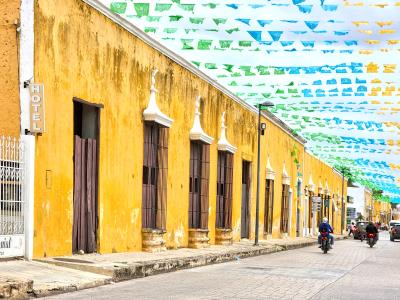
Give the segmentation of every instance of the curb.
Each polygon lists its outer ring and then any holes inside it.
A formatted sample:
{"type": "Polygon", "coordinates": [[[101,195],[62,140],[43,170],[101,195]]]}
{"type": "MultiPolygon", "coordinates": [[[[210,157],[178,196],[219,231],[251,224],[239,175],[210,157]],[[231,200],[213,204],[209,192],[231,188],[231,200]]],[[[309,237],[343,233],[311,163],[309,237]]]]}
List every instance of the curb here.
{"type": "Polygon", "coordinates": [[[31,280],[6,279],[0,278],[0,298],[4,298],[16,300],[27,299],[29,299],[29,295],[32,291],[33,287],[33,281],[31,280]]]}
{"type": "Polygon", "coordinates": [[[31,297],[41,298],[42,297],[53,296],[65,293],[69,293],[74,292],[85,289],[97,287],[109,284],[113,281],[110,277],[109,279],[101,280],[74,285],[65,286],[52,288],[53,289],[32,289],[30,293],[29,293],[31,297]]]}
{"type": "Polygon", "coordinates": [[[108,267],[85,264],[80,264],[69,262],[68,263],[52,260],[42,261],[42,262],[93,273],[110,276],[114,282],[119,282],[139,278],[186,269],[227,262],[241,259],[251,257],[269,254],[311,246],[316,244],[316,240],[310,240],[299,243],[294,243],[256,246],[249,249],[239,250],[232,250],[222,253],[217,253],[203,254],[195,256],[164,259],[158,259],[149,261],[132,263],[124,265],[118,264],[108,267]]]}

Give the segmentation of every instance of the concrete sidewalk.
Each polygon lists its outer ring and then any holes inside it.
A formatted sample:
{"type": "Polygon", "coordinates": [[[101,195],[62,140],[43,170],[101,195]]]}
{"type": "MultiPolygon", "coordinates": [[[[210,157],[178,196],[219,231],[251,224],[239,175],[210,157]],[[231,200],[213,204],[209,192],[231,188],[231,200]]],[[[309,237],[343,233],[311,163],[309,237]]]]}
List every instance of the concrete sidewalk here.
{"type": "MultiPolygon", "coordinates": [[[[108,276],[112,278],[115,282],[154,275],[173,271],[229,261],[242,258],[272,253],[314,245],[316,242],[316,238],[291,238],[287,239],[265,240],[259,242],[259,246],[254,246],[252,241],[245,240],[234,244],[230,246],[219,246],[211,245],[210,247],[201,249],[194,249],[184,248],[156,253],[137,252],[105,254],[94,254],[78,255],[63,257],[56,257],[43,259],[40,261],[60,266],[108,276]]],[[[335,239],[341,239],[345,236],[340,236],[335,239]]]]}
{"type": "Polygon", "coordinates": [[[103,285],[112,282],[112,277],[65,268],[39,262],[19,260],[11,260],[9,261],[0,262],[0,298],[23,299],[27,299],[30,297],[40,297],[62,293],[70,292],[92,287],[103,285]]]}
{"type": "MultiPolygon", "coordinates": [[[[252,241],[242,241],[229,246],[212,246],[202,249],[191,249],[185,248],[157,253],[136,252],[124,253],[75,255],[71,256],[47,258],[29,262],[21,260],[16,260],[0,262],[0,298],[13,296],[13,299],[25,299],[29,297],[38,297],[74,291],[120,281],[143,277],[152,275],[228,261],[249,257],[309,246],[316,244],[316,238],[289,238],[264,241],[260,241],[259,246],[254,246],[252,241]]],[[[337,236],[336,239],[343,239],[345,236],[337,236]]]]}

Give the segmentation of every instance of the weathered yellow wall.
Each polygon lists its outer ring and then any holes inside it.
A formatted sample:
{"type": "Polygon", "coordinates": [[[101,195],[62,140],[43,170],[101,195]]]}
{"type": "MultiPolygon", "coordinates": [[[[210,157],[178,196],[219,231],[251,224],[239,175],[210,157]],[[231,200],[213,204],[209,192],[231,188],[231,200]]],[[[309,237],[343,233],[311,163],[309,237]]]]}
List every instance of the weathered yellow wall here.
{"type": "MultiPolygon", "coordinates": [[[[141,251],[141,213],[142,191],[143,135],[142,113],[148,104],[151,72],[154,67],[159,70],[156,80],[156,86],[159,91],[157,101],[161,110],[174,120],[169,137],[167,220],[167,246],[171,248],[188,246],[189,155],[190,147],[189,132],[193,124],[195,96],[202,95],[201,120],[204,131],[215,139],[210,149],[210,183],[209,188],[210,210],[209,218],[210,242],[214,244],[215,230],[217,163],[217,143],[220,131],[221,112],[226,111],[227,138],[238,149],[234,157],[232,227],[235,242],[240,239],[241,193],[242,159],[251,161],[251,238],[254,238],[256,184],[257,116],[247,110],[207,83],[172,61],[80,1],[76,0],[37,0],[35,10],[35,81],[44,83],[46,90],[46,133],[37,138],[35,190],[35,230],[34,255],[38,257],[71,254],[73,198],[73,96],[105,106],[101,111],[99,183],[99,252],[141,251]],[[46,170],[51,173],[51,186],[46,186],[46,170]]],[[[273,237],[279,237],[283,163],[290,177],[293,191],[292,220],[296,218],[296,166],[290,153],[294,145],[302,151],[302,145],[269,121],[263,120],[267,125],[266,135],[262,136],[260,207],[260,237],[263,231],[265,171],[268,153],[273,168],[276,172],[275,189],[273,237]]],[[[295,235],[295,221],[292,221],[291,236],[295,235]]],[[[301,165],[304,160],[300,154],[301,165]]]]}
{"type": "Polygon", "coordinates": [[[372,207],[373,210],[374,207],[374,205],[371,191],[365,189],[364,193],[365,203],[365,220],[373,220],[374,216],[373,217],[374,211],[372,210],[371,212],[370,210],[369,212],[368,207],[372,207]]]}
{"type": "Polygon", "coordinates": [[[381,223],[390,221],[388,216],[390,213],[390,203],[374,200],[373,199],[374,205],[374,216],[372,220],[372,221],[376,222],[380,221],[381,223]]]}
{"type": "Polygon", "coordinates": [[[0,0],[0,92],[0,134],[18,136],[20,128],[20,114],[19,97],[18,74],[18,50],[19,38],[17,34],[17,27],[14,23],[15,21],[19,22],[19,9],[20,1],[16,0],[0,0]]]}
{"type": "MultiPolygon", "coordinates": [[[[315,185],[314,191],[313,189],[314,194],[319,194],[319,188],[322,187],[322,193],[325,194],[326,184],[327,183],[331,201],[330,200],[330,205],[332,205],[332,201],[335,201],[338,209],[335,213],[331,206],[328,219],[334,229],[335,233],[340,233],[341,229],[341,207],[342,203],[341,199],[342,193],[342,178],[340,174],[334,172],[331,167],[330,167],[314,156],[307,152],[305,154],[305,165],[303,186],[308,186],[310,175],[315,185]]],[[[345,179],[344,186],[344,190],[343,192],[344,204],[346,208],[347,190],[347,182],[345,179]]],[[[317,221],[315,224],[317,225],[317,221]]]]}

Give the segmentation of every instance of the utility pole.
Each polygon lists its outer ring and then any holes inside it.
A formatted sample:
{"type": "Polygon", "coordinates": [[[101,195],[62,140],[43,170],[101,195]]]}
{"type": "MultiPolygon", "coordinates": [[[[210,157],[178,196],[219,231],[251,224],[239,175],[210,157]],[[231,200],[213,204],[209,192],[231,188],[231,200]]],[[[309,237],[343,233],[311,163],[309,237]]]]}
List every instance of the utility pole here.
{"type": "Polygon", "coordinates": [[[258,126],[257,133],[258,131],[257,156],[257,181],[256,202],[256,209],[255,230],[255,240],[254,245],[256,246],[258,245],[259,235],[259,203],[260,183],[260,155],[261,149],[260,151],[261,146],[260,139],[261,134],[264,134],[265,125],[263,122],[263,128],[260,127],[262,127],[261,120],[261,111],[273,106],[275,105],[271,102],[267,101],[266,102],[259,104],[258,105],[258,121],[257,128],[258,126]]]}

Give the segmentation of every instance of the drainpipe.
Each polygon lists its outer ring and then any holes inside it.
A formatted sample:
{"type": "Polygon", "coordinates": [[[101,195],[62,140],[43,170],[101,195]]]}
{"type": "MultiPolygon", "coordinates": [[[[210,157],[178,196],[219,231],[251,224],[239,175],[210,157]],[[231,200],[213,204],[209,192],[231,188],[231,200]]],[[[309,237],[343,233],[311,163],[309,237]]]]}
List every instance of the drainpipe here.
{"type": "Polygon", "coordinates": [[[306,205],[305,192],[303,196],[303,189],[304,191],[303,185],[305,185],[305,177],[304,173],[305,157],[305,152],[306,148],[304,145],[303,149],[302,172],[303,181],[302,182],[302,195],[303,217],[304,219],[302,223],[303,223],[303,236],[306,236],[307,227],[304,225],[306,225],[307,215],[306,205]]]}
{"type": "Polygon", "coordinates": [[[24,184],[24,196],[25,206],[24,210],[25,214],[24,221],[25,249],[24,257],[30,261],[33,257],[34,225],[34,189],[35,167],[35,137],[32,135],[28,135],[30,127],[30,97],[29,84],[34,83],[34,0],[22,0],[20,3],[20,25],[17,29],[19,32],[19,82],[20,106],[20,124],[21,140],[24,145],[24,161],[25,165],[24,184]]]}
{"type": "Polygon", "coordinates": [[[344,223],[344,216],[345,212],[344,203],[344,173],[342,169],[342,191],[341,195],[342,199],[342,206],[341,223],[341,231],[343,235],[344,223]]]}

